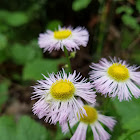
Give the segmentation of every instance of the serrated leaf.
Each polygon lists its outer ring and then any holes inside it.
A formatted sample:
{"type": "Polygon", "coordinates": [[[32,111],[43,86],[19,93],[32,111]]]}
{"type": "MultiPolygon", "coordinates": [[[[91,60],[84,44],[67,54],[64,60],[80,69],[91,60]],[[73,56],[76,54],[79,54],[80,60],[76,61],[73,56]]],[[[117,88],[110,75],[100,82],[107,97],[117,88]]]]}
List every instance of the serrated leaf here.
{"type": "Polygon", "coordinates": [[[17,140],[49,140],[49,136],[50,138],[49,134],[44,127],[37,123],[33,120],[27,116],[23,116],[19,121],[17,125],[17,140]]]}
{"type": "Polygon", "coordinates": [[[26,64],[23,70],[23,80],[38,80],[43,78],[44,77],[40,74],[44,74],[47,75],[47,73],[52,73],[52,72],[56,73],[58,70],[58,64],[63,63],[64,63],[65,60],[63,59],[46,59],[48,60],[40,59],[36,59],[38,60],[34,60],[33,62],[26,64]]]}
{"type": "Polygon", "coordinates": [[[92,0],[74,0],[72,4],[72,9],[75,11],[79,11],[87,7],[91,1],[92,0]]]}

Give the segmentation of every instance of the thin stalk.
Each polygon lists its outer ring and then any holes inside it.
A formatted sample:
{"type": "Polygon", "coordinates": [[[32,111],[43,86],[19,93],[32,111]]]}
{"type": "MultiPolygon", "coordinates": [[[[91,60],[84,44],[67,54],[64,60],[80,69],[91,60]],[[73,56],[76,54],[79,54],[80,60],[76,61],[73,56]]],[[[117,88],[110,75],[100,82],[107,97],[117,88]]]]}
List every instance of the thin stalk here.
{"type": "Polygon", "coordinates": [[[140,128],[139,130],[136,130],[128,134],[123,140],[127,140],[128,139],[133,135],[139,132],[140,132],[140,128]]]}
{"type": "Polygon", "coordinates": [[[68,66],[68,69],[71,74],[72,72],[70,59],[68,53],[68,52],[65,46],[64,47],[64,51],[66,58],[68,66]]]}
{"type": "Polygon", "coordinates": [[[107,98],[106,99],[106,100],[104,104],[103,113],[105,114],[106,111],[110,103],[111,99],[109,97],[107,98]]]}
{"type": "Polygon", "coordinates": [[[69,121],[67,121],[68,127],[71,134],[73,137],[73,133],[69,123],[69,121]]]}
{"type": "MultiPolygon", "coordinates": [[[[70,73],[72,73],[71,64],[69,55],[67,50],[65,46],[64,47],[64,51],[66,58],[68,66],[68,69],[70,73]]],[[[67,121],[68,127],[71,134],[73,137],[73,133],[69,123],[69,121],[67,121]]]]}
{"type": "Polygon", "coordinates": [[[101,57],[102,48],[105,35],[106,20],[107,15],[106,8],[106,4],[103,2],[105,4],[101,5],[102,9],[100,9],[102,14],[101,13],[100,21],[101,19],[99,27],[98,44],[97,49],[96,54],[97,52],[98,57],[101,57]]]}
{"type": "Polygon", "coordinates": [[[102,3],[99,10],[100,10],[101,15],[100,20],[99,28],[98,41],[97,48],[96,52],[97,58],[100,58],[102,53],[102,51],[104,44],[107,34],[108,28],[109,30],[109,25],[111,21],[113,12],[114,8],[113,10],[114,2],[110,0],[102,0],[101,3],[102,3]]]}

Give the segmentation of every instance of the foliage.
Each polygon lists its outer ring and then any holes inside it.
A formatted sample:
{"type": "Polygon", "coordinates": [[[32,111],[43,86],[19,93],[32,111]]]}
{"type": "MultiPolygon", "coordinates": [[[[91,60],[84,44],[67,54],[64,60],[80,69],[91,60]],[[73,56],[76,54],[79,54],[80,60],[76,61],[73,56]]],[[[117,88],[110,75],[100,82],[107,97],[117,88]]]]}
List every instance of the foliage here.
{"type": "Polygon", "coordinates": [[[49,22],[46,29],[48,29],[54,31],[57,29],[58,29],[59,26],[62,26],[62,22],[59,20],[54,20],[50,22],[49,22]]]}
{"type": "Polygon", "coordinates": [[[23,70],[23,80],[36,80],[41,79],[44,77],[41,74],[47,75],[48,73],[52,73],[52,72],[56,73],[58,70],[58,64],[66,62],[65,61],[65,59],[58,59],[54,60],[50,59],[45,60],[41,59],[37,59],[35,60],[30,63],[26,64],[23,70]]]}
{"type": "Polygon", "coordinates": [[[16,64],[20,64],[23,65],[29,62],[34,60],[36,57],[36,53],[35,48],[29,47],[30,46],[24,47],[26,46],[22,46],[19,44],[14,44],[11,49],[11,56],[13,60],[16,64]]]}
{"type": "Polygon", "coordinates": [[[1,34],[0,35],[0,50],[4,49],[7,45],[8,41],[7,43],[7,39],[5,35],[1,34]]]}
{"type": "MultiPolygon", "coordinates": [[[[87,48],[87,52],[83,50],[84,55],[78,51],[75,58],[75,52],[72,52],[71,56],[73,65],[73,68],[78,68],[81,72],[86,71],[86,72],[82,74],[87,74],[89,69],[85,66],[90,63],[92,58],[92,60],[98,60],[99,56],[107,57],[113,54],[130,60],[134,63],[140,64],[140,52],[139,43],[140,23],[139,19],[140,7],[140,0],[132,1],[131,0],[127,1],[121,0],[117,1],[89,0],[79,0],[67,1],[63,0],[59,1],[41,0],[31,0],[19,1],[15,0],[11,1],[6,0],[0,2],[0,80],[0,111],[1,115],[0,120],[0,140],[47,140],[51,139],[58,140],[65,140],[71,138],[70,133],[66,134],[67,135],[62,134],[60,126],[57,124],[56,128],[46,128],[41,124],[30,118],[31,114],[27,116],[22,116],[18,121],[14,121],[15,115],[14,113],[11,117],[7,116],[1,116],[6,113],[6,108],[11,105],[11,100],[21,100],[18,102],[24,102],[27,100],[27,105],[30,101],[29,109],[32,103],[29,98],[24,100],[26,93],[21,94],[20,89],[26,92],[26,86],[30,87],[32,82],[43,78],[42,74],[46,75],[49,73],[56,72],[63,67],[67,63],[63,57],[63,52],[58,52],[53,54],[43,53],[42,49],[39,48],[37,41],[39,34],[47,29],[54,30],[58,29],[58,26],[69,25],[80,26],[78,25],[86,26],[92,36],[94,33],[94,37],[90,36],[90,41],[87,48]],[[99,45],[101,52],[98,57],[97,52],[99,45]],[[110,31],[112,27],[117,32],[112,32],[110,31]],[[58,12],[52,12],[54,8],[58,12]],[[14,90],[12,95],[10,90],[14,90]],[[98,44],[101,40],[101,45],[98,44]],[[58,5],[54,6],[56,2],[58,5]],[[117,34],[116,39],[114,36],[117,34]],[[52,9],[49,12],[48,9],[52,9]]],[[[129,102],[118,102],[118,100],[114,100],[112,104],[108,107],[108,115],[115,116],[118,122],[113,133],[111,134],[113,140],[117,138],[121,140],[129,133],[139,128],[140,116],[139,106],[140,104],[140,99],[134,99],[129,102]]],[[[87,140],[93,139],[91,128],[88,128],[87,135],[88,135],[87,140]]],[[[131,137],[134,140],[139,140],[140,134],[137,133],[131,137]]],[[[99,96],[99,104],[106,101],[99,96]]],[[[77,126],[77,124],[73,129],[73,133],[77,126]]],[[[32,93],[30,89],[27,93],[32,93]]]]}
{"type": "MultiPolygon", "coordinates": [[[[134,99],[133,97],[132,101],[126,102],[127,101],[119,102],[118,100],[114,100],[113,102],[118,113],[121,117],[122,126],[125,131],[125,135],[124,133],[120,138],[120,140],[125,136],[126,136],[126,132],[130,133],[131,132],[135,130],[139,129],[140,115],[140,111],[139,113],[138,109],[139,111],[140,99],[134,99]]],[[[133,134],[132,138],[137,140],[140,136],[140,134],[138,133],[134,135],[133,134]]]]}
{"type": "Polygon", "coordinates": [[[124,24],[133,29],[136,29],[140,31],[140,27],[138,23],[138,21],[136,17],[132,17],[134,16],[132,15],[134,12],[134,11],[131,7],[127,6],[120,6],[122,7],[118,7],[116,10],[116,12],[117,14],[124,13],[122,16],[122,20],[124,24]]]}
{"type": "Polygon", "coordinates": [[[1,9],[0,14],[0,21],[4,23],[2,24],[7,24],[7,25],[15,27],[20,26],[27,23],[28,21],[28,16],[23,12],[17,11],[19,12],[13,12],[3,11],[5,10],[2,11],[1,9]]]}
{"type": "Polygon", "coordinates": [[[75,11],[79,11],[87,7],[91,1],[92,0],[74,0],[72,6],[73,10],[75,11]]]}
{"type": "Polygon", "coordinates": [[[29,140],[33,139],[36,140],[46,140],[50,138],[50,136],[49,131],[48,131],[42,126],[38,123],[31,119],[30,117],[26,116],[22,116],[18,122],[17,125],[15,122],[12,117],[5,116],[1,116],[3,117],[0,117],[0,136],[1,140],[26,140],[24,139],[29,140]]]}

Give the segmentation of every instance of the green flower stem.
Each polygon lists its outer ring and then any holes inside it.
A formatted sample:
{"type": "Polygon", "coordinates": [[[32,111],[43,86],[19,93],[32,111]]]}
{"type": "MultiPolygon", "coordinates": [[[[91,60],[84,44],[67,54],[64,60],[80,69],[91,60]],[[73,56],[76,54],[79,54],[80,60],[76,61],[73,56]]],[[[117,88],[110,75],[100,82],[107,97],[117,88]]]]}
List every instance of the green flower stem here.
{"type": "Polygon", "coordinates": [[[69,123],[69,121],[67,121],[68,127],[71,134],[73,137],[73,133],[69,123]]]}
{"type": "MultiPolygon", "coordinates": [[[[66,58],[68,66],[68,69],[71,74],[72,72],[71,65],[70,58],[68,54],[68,52],[65,46],[64,47],[64,51],[66,58]]],[[[69,123],[69,121],[67,121],[68,127],[71,134],[73,137],[73,133],[69,123]]]]}
{"type": "Polygon", "coordinates": [[[123,140],[131,139],[130,138],[131,136],[139,132],[140,132],[140,128],[139,130],[136,130],[128,134],[123,140]]]}
{"type": "Polygon", "coordinates": [[[68,52],[65,46],[64,47],[64,51],[66,58],[68,66],[68,69],[71,74],[72,72],[70,59],[68,53],[68,52]]]}
{"type": "Polygon", "coordinates": [[[109,98],[110,97],[106,98],[104,105],[103,113],[105,114],[106,111],[110,103],[111,99],[109,98]]]}
{"type": "Polygon", "coordinates": [[[102,15],[101,13],[100,21],[101,19],[99,27],[98,41],[98,44],[96,52],[97,53],[97,57],[100,58],[101,56],[103,46],[104,42],[104,40],[106,32],[105,33],[106,26],[107,14],[106,9],[107,11],[105,1],[102,1],[101,10],[100,8],[102,15]]]}

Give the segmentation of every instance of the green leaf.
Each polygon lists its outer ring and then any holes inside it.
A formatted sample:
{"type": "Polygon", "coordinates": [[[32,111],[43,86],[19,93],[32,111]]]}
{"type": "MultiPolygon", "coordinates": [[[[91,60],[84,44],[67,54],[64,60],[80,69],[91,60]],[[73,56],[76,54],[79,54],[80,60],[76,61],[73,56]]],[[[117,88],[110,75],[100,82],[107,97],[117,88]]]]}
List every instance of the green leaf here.
{"type": "Polygon", "coordinates": [[[133,61],[134,62],[140,65],[140,50],[136,49],[135,50],[133,54],[132,54],[131,58],[133,61]]]}
{"type": "Polygon", "coordinates": [[[5,10],[1,10],[0,13],[0,21],[5,23],[11,26],[18,27],[16,26],[20,26],[27,23],[28,22],[28,18],[27,14],[26,14],[23,12],[18,11],[14,12],[10,12],[5,10]]]}
{"type": "Polygon", "coordinates": [[[118,7],[116,10],[116,13],[119,14],[123,12],[125,12],[125,13],[130,15],[134,12],[132,8],[127,6],[120,6],[122,7],[118,7]]]}
{"type": "Polygon", "coordinates": [[[8,16],[9,18],[10,14],[8,11],[4,10],[0,10],[0,21],[5,21],[8,16]]]}
{"type": "Polygon", "coordinates": [[[48,29],[53,31],[58,29],[59,26],[62,26],[62,22],[59,20],[52,20],[52,21],[48,23],[47,28],[48,29]]]}
{"type": "Polygon", "coordinates": [[[1,63],[7,60],[8,57],[6,53],[5,49],[1,50],[0,51],[0,63],[1,63]]]}
{"type": "MultiPolygon", "coordinates": [[[[123,129],[127,130],[126,131],[126,133],[121,136],[120,139],[121,140],[121,137],[126,137],[124,136],[128,134],[128,133],[136,130],[139,129],[140,115],[139,107],[140,105],[140,99],[134,99],[133,97],[133,100],[128,102],[128,101],[119,102],[118,100],[114,100],[114,102],[113,102],[118,113],[121,116],[121,120],[123,129]]],[[[131,137],[137,137],[139,136],[138,132],[137,134],[134,134],[136,135],[131,137]]]]}
{"type": "Polygon", "coordinates": [[[52,73],[52,72],[56,73],[58,70],[58,64],[63,63],[65,63],[65,59],[61,58],[63,59],[46,59],[48,60],[40,59],[34,60],[34,61],[27,64],[25,66],[23,70],[23,80],[38,80],[43,78],[43,76],[41,74],[47,75],[47,73],[52,73]]]}
{"type": "MultiPolygon", "coordinates": [[[[57,131],[55,136],[55,140],[61,140],[70,139],[71,138],[71,134],[69,132],[65,134],[63,134],[61,128],[59,124],[57,122],[57,131]]],[[[73,130],[73,132],[74,132],[74,131],[73,130]]]]}
{"type": "Polygon", "coordinates": [[[16,135],[16,127],[15,123],[11,117],[6,116],[2,116],[1,118],[0,116],[0,139],[3,140],[17,140],[15,139],[16,135]]]}
{"type": "Polygon", "coordinates": [[[21,12],[14,12],[10,13],[10,14],[7,18],[6,20],[7,24],[8,24],[15,27],[18,26],[20,26],[27,23],[28,21],[28,17],[25,13],[21,12]]]}
{"type": "Polygon", "coordinates": [[[17,125],[17,140],[49,140],[50,137],[48,131],[46,131],[46,129],[38,123],[37,123],[33,120],[27,116],[23,116],[19,121],[17,125]]]}
{"type": "Polygon", "coordinates": [[[131,31],[126,28],[123,28],[121,35],[122,40],[121,45],[122,49],[126,49],[131,43],[135,38],[135,36],[136,36],[134,32],[132,34],[132,31],[130,32],[131,31]]]}
{"type": "Polygon", "coordinates": [[[87,7],[91,1],[92,0],[74,0],[72,4],[72,9],[75,11],[79,11],[87,7]]]}
{"type": "Polygon", "coordinates": [[[136,7],[139,12],[140,12],[140,0],[136,0],[136,7]]]}
{"type": "Polygon", "coordinates": [[[42,50],[39,48],[38,44],[38,40],[33,40],[26,46],[32,48],[35,52],[36,53],[35,58],[37,59],[38,58],[42,58],[43,56],[42,50]]]}
{"type": "Polygon", "coordinates": [[[140,28],[136,18],[133,17],[127,14],[126,14],[122,16],[122,19],[123,23],[133,29],[139,29],[140,28]]]}
{"type": "Polygon", "coordinates": [[[0,50],[4,49],[7,45],[8,41],[7,42],[7,37],[5,35],[1,34],[0,35],[0,50]]]}
{"type": "Polygon", "coordinates": [[[7,31],[9,27],[5,24],[6,22],[6,18],[10,16],[8,15],[10,15],[8,11],[4,10],[0,10],[0,31],[2,32],[6,32],[7,31]]]}
{"type": "Polygon", "coordinates": [[[45,127],[41,126],[41,125],[30,118],[31,117],[26,116],[22,116],[18,122],[16,126],[16,123],[15,122],[11,117],[7,116],[4,116],[0,117],[0,139],[3,140],[50,140],[51,137],[50,136],[49,131],[46,130],[45,127]]]}
{"type": "Polygon", "coordinates": [[[35,49],[27,46],[26,47],[22,46],[19,44],[14,44],[16,45],[12,46],[11,51],[11,56],[13,60],[16,64],[24,64],[34,59],[36,54],[35,49]]]}

